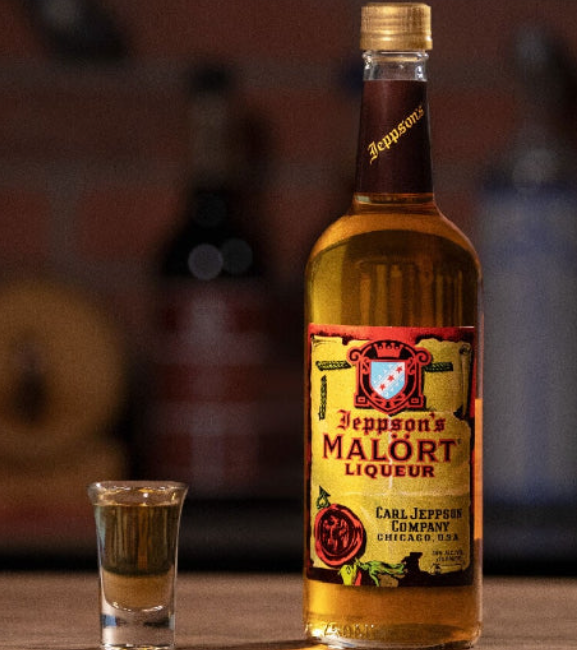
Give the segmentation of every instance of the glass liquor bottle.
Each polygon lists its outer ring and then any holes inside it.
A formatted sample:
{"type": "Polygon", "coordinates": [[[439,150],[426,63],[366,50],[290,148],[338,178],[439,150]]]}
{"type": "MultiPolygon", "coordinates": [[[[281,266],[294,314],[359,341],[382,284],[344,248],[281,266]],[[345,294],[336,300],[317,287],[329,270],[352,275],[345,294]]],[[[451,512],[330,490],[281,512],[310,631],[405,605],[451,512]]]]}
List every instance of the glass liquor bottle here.
{"type": "Polygon", "coordinates": [[[517,130],[497,159],[491,162],[480,198],[479,251],[483,263],[485,283],[487,335],[485,343],[485,421],[490,435],[487,446],[485,484],[487,540],[486,556],[491,563],[531,565],[571,561],[575,551],[574,509],[577,496],[577,439],[573,432],[577,415],[577,340],[573,332],[577,311],[577,155],[571,127],[574,118],[577,93],[575,63],[564,44],[541,26],[525,25],[516,33],[510,58],[514,83],[518,91],[519,115],[517,130]]]}
{"type": "Polygon", "coordinates": [[[361,40],[365,63],[355,189],[350,211],[327,228],[313,247],[306,270],[306,455],[304,615],[307,638],[336,647],[422,648],[469,648],[479,635],[481,615],[481,527],[480,264],[468,239],[437,209],[432,186],[427,97],[427,51],[432,47],[429,6],[411,3],[371,4],[362,9],[361,40]]]}
{"type": "Polygon", "coordinates": [[[158,325],[154,363],[154,389],[147,454],[147,471],[157,477],[170,476],[189,484],[194,499],[245,499],[258,492],[262,475],[261,444],[265,435],[266,420],[263,416],[262,384],[269,351],[267,327],[267,296],[255,246],[245,231],[249,216],[238,169],[242,154],[240,133],[234,111],[236,99],[231,70],[220,67],[207,67],[193,72],[190,90],[190,168],[182,222],[160,257],[160,279],[157,300],[158,325]]]}

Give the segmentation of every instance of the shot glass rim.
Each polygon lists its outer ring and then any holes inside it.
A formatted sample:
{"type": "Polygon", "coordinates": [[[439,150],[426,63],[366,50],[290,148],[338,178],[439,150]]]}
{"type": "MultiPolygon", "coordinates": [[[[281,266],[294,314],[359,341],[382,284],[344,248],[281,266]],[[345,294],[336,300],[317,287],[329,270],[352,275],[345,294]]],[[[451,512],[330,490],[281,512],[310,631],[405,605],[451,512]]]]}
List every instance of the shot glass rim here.
{"type": "Polygon", "coordinates": [[[185,483],[176,481],[148,480],[107,480],[90,483],[87,487],[87,492],[89,499],[93,506],[102,505],[102,500],[112,499],[116,501],[138,497],[138,503],[148,503],[149,496],[155,499],[164,498],[183,504],[187,495],[189,486],[185,483]]]}
{"type": "Polygon", "coordinates": [[[131,491],[149,488],[156,490],[187,490],[189,486],[184,482],[169,480],[105,480],[101,481],[96,481],[88,484],[87,490],[122,490],[131,491]]]}

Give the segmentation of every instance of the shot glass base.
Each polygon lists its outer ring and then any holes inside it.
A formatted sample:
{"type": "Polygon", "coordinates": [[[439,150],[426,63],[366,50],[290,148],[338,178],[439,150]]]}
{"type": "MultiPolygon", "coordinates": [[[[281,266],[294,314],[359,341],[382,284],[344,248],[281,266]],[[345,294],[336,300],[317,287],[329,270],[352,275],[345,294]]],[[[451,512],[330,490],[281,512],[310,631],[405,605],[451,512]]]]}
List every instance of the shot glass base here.
{"type": "Polygon", "coordinates": [[[100,646],[102,650],[173,650],[175,646],[174,641],[174,615],[165,610],[164,612],[155,612],[152,617],[150,612],[116,611],[112,614],[108,612],[101,615],[101,642],[100,646]]]}

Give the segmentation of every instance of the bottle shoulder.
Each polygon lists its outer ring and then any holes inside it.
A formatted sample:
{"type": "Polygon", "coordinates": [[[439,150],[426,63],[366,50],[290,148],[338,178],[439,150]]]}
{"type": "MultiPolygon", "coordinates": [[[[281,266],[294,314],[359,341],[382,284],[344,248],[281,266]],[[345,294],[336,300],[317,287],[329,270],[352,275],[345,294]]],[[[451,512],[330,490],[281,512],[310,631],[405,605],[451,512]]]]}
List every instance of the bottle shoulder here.
{"type": "Polygon", "coordinates": [[[309,322],[360,325],[377,325],[438,327],[476,325],[478,321],[481,280],[480,263],[472,245],[459,230],[432,205],[374,206],[353,211],[340,219],[327,229],[314,246],[306,270],[306,317],[309,322]]]}
{"type": "MultiPolygon", "coordinates": [[[[476,250],[465,234],[439,210],[434,201],[418,204],[401,203],[397,204],[372,204],[360,205],[354,202],[349,211],[334,222],[321,234],[312,248],[309,258],[309,265],[326,251],[335,247],[348,247],[351,242],[360,238],[367,241],[374,240],[382,245],[389,241],[394,242],[405,241],[409,247],[412,241],[416,247],[422,247],[429,240],[443,240],[450,246],[461,250],[464,255],[470,257],[472,263],[480,269],[479,259],[476,250]]],[[[389,248],[384,246],[383,253],[389,248]]]]}

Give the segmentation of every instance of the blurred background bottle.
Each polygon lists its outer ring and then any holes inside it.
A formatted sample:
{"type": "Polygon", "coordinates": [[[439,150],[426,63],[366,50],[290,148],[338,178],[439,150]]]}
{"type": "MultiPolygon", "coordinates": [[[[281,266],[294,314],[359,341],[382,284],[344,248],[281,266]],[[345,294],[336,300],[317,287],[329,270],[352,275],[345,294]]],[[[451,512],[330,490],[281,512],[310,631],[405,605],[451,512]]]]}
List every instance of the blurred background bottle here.
{"type": "Polygon", "coordinates": [[[191,494],[199,498],[233,498],[252,496],[260,485],[259,455],[266,422],[262,416],[260,396],[269,354],[266,290],[256,246],[245,233],[244,222],[252,217],[243,201],[240,170],[242,137],[233,110],[233,80],[231,71],[224,68],[206,68],[192,73],[190,84],[190,150],[189,173],[184,201],[184,219],[162,252],[159,261],[160,283],[158,295],[158,347],[154,366],[155,398],[148,462],[155,476],[167,476],[190,483],[191,494]]]}
{"type": "Polygon", "coordinates": [[[278,305],[259,250],[259,170],[258,153],[249,150],[253,134],[236,86],[232,69],[210,66],[193,71],[190,82],[190,156],[182,216],[175,232],[159,256],[156,303],[157,323],[153,354],[151,408],[147,420],[149,428],[141,471],[148,476],[180,480],[189,484],[190,511],[185,505],[182,530],[183,548],[194,550],[196,562],[243,562],[243,566],[262,566],[268,553],[275,563],[285,563],[288,554],[298,552],[300,540],[301,457],[300,404],[291,394],[293,382],[276,351],[274,333],[282,307],[278,305]],[[289,521],[297,522],[291,535],[286,529],[289,521]],[[267,521],[267,536],[262,536],[262,522],[267,521]]]}
{"type": "Polygon", "coordinates": [[[486,552],[489,567],[496,562],[533,562],[563,560],[572,555],[575,524],[573,513],[577,500],[577,438],[574,432],[577,414],[577,338],[574,325],[577,315],[577,158],[572,126],[577,96],[577,79],[573,63],[560,43],[540,27],[526,27],[517,31],[514,53],[514,76],[518,83],[519,127],[503,156],[492,166],[483,190],[479,248],[485,274],[486,304],[485,384],[486,552]]]}

